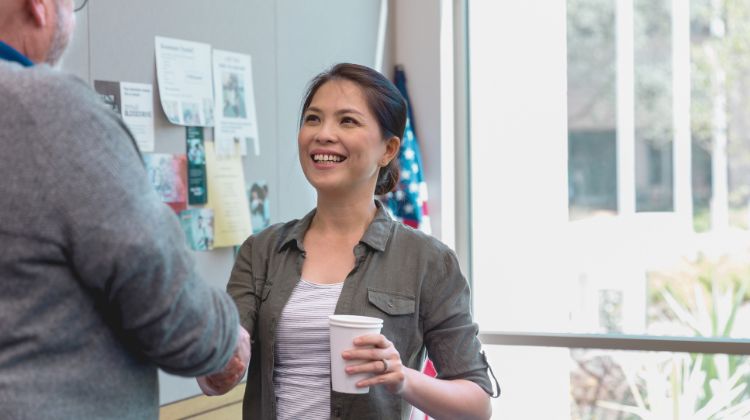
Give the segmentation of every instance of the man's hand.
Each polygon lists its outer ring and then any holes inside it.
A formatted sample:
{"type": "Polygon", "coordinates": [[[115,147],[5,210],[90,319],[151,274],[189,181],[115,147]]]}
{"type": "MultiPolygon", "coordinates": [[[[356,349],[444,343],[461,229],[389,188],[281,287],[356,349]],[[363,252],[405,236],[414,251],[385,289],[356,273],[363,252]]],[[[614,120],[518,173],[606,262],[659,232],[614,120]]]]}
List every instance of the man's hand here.
{"type": "Polygon", "coordinates": [[[250,338],[248,332],[240,325],[237,345],[234,354],[228,363],[221,371],[197,378],[197,381],[204,394],[210,396],[222,395],[234,388],[244,376],[249,365],[250,357],[250,338]]]}

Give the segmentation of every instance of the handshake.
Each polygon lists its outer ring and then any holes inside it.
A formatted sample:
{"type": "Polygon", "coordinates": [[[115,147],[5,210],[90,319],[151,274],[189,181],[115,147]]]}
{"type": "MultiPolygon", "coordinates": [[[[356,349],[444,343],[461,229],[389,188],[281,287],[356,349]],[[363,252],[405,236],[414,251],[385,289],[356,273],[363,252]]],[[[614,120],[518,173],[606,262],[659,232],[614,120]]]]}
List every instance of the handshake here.
{"type": "Polygon", "coordinates": [[[199,386],[204,394],[208,396],[213,396],[222,395],[228,392],[237,385],[244,376],[248,368],[251,355],[250,340],[249,333],[241,326],[239,326],[239,334],[234,354],[228,363],[221,371],[196,378],[199,386]]]}

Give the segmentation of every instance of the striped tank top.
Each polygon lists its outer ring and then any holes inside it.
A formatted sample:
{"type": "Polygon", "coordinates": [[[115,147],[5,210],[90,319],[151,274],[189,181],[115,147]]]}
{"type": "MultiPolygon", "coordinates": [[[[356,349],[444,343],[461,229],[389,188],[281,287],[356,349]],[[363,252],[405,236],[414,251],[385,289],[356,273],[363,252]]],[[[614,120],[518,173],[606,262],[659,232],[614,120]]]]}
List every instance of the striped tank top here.
{"type": "Polygon", "coordinates": [[[276,333],[274,375],[274,385],[277,402],[277,416],[278,420],[297,419],[330,419],[330,350],[328,316],[333,314],[344,283],[325,285],[311,283],[302,279],[296,286],[280,316],[276,333]]]}

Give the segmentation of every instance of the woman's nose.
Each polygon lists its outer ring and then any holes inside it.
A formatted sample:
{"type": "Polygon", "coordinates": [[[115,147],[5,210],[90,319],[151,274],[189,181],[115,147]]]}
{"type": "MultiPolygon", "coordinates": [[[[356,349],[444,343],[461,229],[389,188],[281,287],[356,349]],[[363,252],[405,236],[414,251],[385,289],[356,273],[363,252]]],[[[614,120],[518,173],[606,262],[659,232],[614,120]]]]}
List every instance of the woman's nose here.
{"type": "Polygon", "coordinates": [[[320,124],[320,128],[316,134],[315,140],[322,143],[328,143],[337,141],[337,135],[335,127],[331,124],[327,123],[320,124]]]}

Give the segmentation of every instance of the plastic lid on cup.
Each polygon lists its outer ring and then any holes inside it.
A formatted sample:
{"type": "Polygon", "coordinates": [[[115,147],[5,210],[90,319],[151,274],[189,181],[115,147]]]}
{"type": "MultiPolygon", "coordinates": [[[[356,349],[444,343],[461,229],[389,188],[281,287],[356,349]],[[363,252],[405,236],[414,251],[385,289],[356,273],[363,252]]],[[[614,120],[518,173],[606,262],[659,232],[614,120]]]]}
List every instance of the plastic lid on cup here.
{"type": "Polygon", "coordinates": [[[383,320],[378,318],[364,316],[348,315],[329,315],[329,324],[341,327],[356,328],[381,328],[383,324],[383,320]]]}

